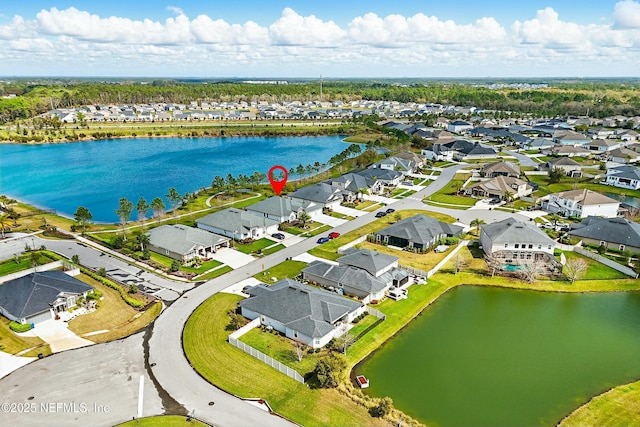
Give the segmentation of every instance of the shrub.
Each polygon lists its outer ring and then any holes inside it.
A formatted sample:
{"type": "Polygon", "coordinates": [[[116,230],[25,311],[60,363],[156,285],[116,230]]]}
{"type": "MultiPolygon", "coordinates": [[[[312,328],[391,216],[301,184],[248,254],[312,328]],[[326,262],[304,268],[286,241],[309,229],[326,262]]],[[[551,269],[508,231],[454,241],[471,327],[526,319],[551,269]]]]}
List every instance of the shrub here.
{"type": "Polygon", "coordinates": [[[105,267],[100,267],[98,270],[98,275],[102,277],[106,277],[107,274],[106,269],[105,267]]]}
{"type": "Polygon", "coordinates": [[[328,357],[322,359],[317,362],[313,372],[318,380],[320,387],[325,388],[336,388],[343,373],[343,372],[346,367],[346,363],[342,355],[332,354],[328,357]]]}
{"type": "Polygon", "coordinates": [[[144,303],[134,298],[128,296],[126,291],[119,285],[111,281],[100,276],[92,271],[80,266],[81,272],[96,280],[104,285],[117,291],[118,291],[122,299],[129,305],[135,308],[144,308],[144,303]]]}
{"type": "Polygon", "coordinates": [[[141,259],[145,260],[149,260],[150,258],[150,253],[148,249],[145,249],[142,253],[141,259]]]}
{"type": "Polygon", "coordinates": [[[605,254],[607,250],[607,248],[605,246],[601,245],[602,246],[598,246],[597,252],[601,255],[605,254]]]}
{"type": "Polygon", "coordinates": [[[19,323],[15,321],[11,321],[9,326],[12,331],[19,333],[26,332],[32,329],[32,327],[30,323],[24,324],[19,323]]]}
{"type": "Polygon", "coordinates": [[[176,272],[178,271],[180,267],[180,263],[176,260],[173,260],[171,265],[170,270],[172,272],[176,272]]]}
{"type": "Polygon", "coordinates": [[[137,285],[135,284],[133,284],[129,286],[129,288],[128,293],[133,294],[139,293],[138,292],[139,290],[137,285]]]}
{"type": "Polygon", "coordinates": [[[122,249],[124,245],[124,237],[122,236],[117,236],[113,239],[112,243],[112,247],[116,249],[122,249]]]}
{"type": "Polygon", "coordinates": [[[385,398],[380,399],[377,405],[369,409],[369,412],[372,417],[383,417],[389,414],[393,406],[393,402],[391,398],[387,397],[383,397],[385,398]]]}

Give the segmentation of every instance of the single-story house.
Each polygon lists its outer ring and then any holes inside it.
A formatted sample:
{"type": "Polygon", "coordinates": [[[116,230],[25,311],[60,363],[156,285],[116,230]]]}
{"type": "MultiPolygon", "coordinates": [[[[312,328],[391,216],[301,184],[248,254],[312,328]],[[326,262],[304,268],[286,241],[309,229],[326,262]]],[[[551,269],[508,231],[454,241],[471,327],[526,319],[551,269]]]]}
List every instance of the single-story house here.
{"type": "Polygon", "coordinates": [[[371,195],[381,194],[383,192],[384,186],[380,180],[366,177],[355,173],[348,173],[338,177],[327,181],[331,186],[340,190],[345,202],[352,202],[363,197],[363,195],[367,193],[371,195]]]}
{"type": "Polygon", "coordinates": [[[583,218],[590,216],[598,216],[610,218],[617,217],[620,204],[620,202],[597,192],[586,189],[578,189],[550,194],[547,199],[542,205],[543,209],[552,213],[558,213],[565,216],[583,218]]]}
{"type": "Polygon", "coordinates": [[[149,230],[149,240],[148,249],[154,252],[164,255],[181,262],[187,262],[196,258],[205,259],[210,259],[220,248],[229,246],[229,238],[204,230],[180,224],[174,225],[165,225],[149,230]]]}
{"type": "Polygon", "coordinates": [[[317,217],[322,214],[322,206],[314,202],[297,199],[293,199],[286,196],[274,196],[247,207],[245,211],[282,223],[296,221],[302,212],[306,212],[312,219],[317,217]]]}
{"type": "Polygon", "coordinates": [[[231,208],[215,212],[199,219],[196,222],[198,228],[238,240],[253,239],[257,239],[269,234],[272,234],[278,231],[279,222],[268,218],[263,217],[235,208],[231,208]]]}
{"type": "Polygon", "coordinates": [[[546,170],[551,171],[557,168],[563,170],[566,175],[572,177],[582,177],[582,166],[577,162],[567,157],[560,157],[558,158],[550,159],[550,160],[538,166],[538,170],[546,170]]]}
{"type": "Polygon", "coordinates": [[[597,139],[587,145],[590,150],[595,151],[600,153],[610,151],[620,146],[620,142],[613,140],[597,139]]]}
{"type": "Polygon", "coordinates": [[[454,160],[460,161],[478,159],[490,158],[494,158],[497,156],[497,152],[493,148],[484,146],[477,142],[473,143],[468,143],[465,147],[461,147],[457,149],[457,153],[454,153],[454,160]]]}
{"type": "Polygon", "coordinates": [[[246,291],[251,297],[239,302],[242,315],[252,320],[260,317],[261,324],[268,326],[282,333],[289,338],[307,345],[313,348],[319,348],[325,345],[342,330],[338,326],[342,323],[349,323],[366,310],[365,304],[341,296],[333,292],[315,288],[289,279],[283,279],[270,286],[262,285],[253,286],[246,291]]]}
{"type": "Polygon", "coordinates": [[[438,243],[438,240],[442,238],[458,236],[462,233],[463,227],[439,221],[431,217],[424,215],[416,215],[400,221],[374,233],[376,241],[403,248],[427,249],[438,243]]]}
{"type": "Polygon", "coordinates": [[[321,206],[321,208],[334,208],[340,205],[343,199],[340,189],[336,188],[326,182],[322,182],[312,185],[303,187],[289,194],[289,198],[302,202],[307,201],[313,202],[321,206]]]}
{"type": "Polygon", "coordinates": [[[394,187],[400,184],[404,176],[401,172],[392,170],[375,168],[370,168],[354,172],[354,174],[359,175],[365,178],[373,180],[378,181],[386,186],[394,187]]]}
{"type": "Polygon", "coordinates": [[[540,137],[521,144],[521,148],[528,150],[541,150],[552,147],[554,144],[552,140],[547,138],[542,138],[540,137]]]}
{"type": "Polygon", "coordinates": [[[405,175],[414,172],[417,166],[413,161],[394,156],[384,159],[372,164],[370,168],[386,169],[388,170],[399,171],[405,175]]]}
{"type": "Polygon", "coordinates": [[[504,199],[508,191],[514,200],[529,195],[533,192],[533,187],[521,179],[507,176],[497,176],[497,177],[484,181],[482,181],[465,188],[465,193],[477,197],[490,197],[504,199]]]}
{"type": "Polygon", "coordinates": [[[623,141],[627,142],[632,141],[636,141],[639,139],[639,135],[636,131],[628,129],[618,129],[616,132],[618,138],[619,138],[623,141]]]}
{"type": "Polygon", "coordinates": [[[570,130],[556,130],[553,134],[553,141],[558,144],[567,145],[584,145],[590,143],[591,139],[581,133],[570,130]]]}
{"type": "Polygon", "coordinates": [[[575,157],[588,157],[592,152],[580,146],[564,145],[558,144],[542,152],[546,154],[554,156],[575,157]]]}
{"type": "Polygon", "coordinates": [[[606,184],[621,188],[638,190],[640,187],[640,167],[625,165],[608,169],[606,173],[606,184]]]}
{"type": "Polygon", "coordinates": [[[79,298],[87,296],[94,288],[62,271],[54,270],[43,272],[35,272],[0,285],[0,315],[22,324],[34,324],[55,318],[56,313],[63,312],[70,308],[75,307],[79,298]]]}
{"type": "Polygon", "coordinates": [[[471,123],[461,120],[455,120],[447,124],[447,130],[454,133],[460,133],[466,130],[470,130],[474,127],[471,123]]]}
{"type": "Polygon", "coordinates": [[[622,251],[627,250],[633,253],[640,254],[640,224],[624,218],[603,218],[590,216],[586,218],[572,230],[568,233],[570,237],[580,238],[586,244],[592,244],[622,251]]]}
{"type": "Polygon", "coordinates": [[[555,266],[559,264],[553,255],[556,244],[548,235],[536,226],[534,222],[522,222],[510,217],[501,221],[486,224],[481,226],[480,243],[485,253],[503,260],[505,264],[512,265],[521,264],[533,260],[542,261],[551,266],[555,266]]]}
{"type": "Polygon", "coordinates": [[[640,153],[627,148],[621,147],[607,152],[608,160],[617,163],[625,164],[628,163],[632,163],[640,161],[640,153]]]}
{"type": "Polygon", "coordinates": [[[520,174],[520,170],[519,167],[511,162],[503,161],[497,161],[499,162],[494,162],[483,165],[481,169],[480,174],[485,177],[492,178],[499,176],[508,176],[512,177],[519,178],[520,174]]]}
{"type": "Polygon", "coordinates": [[[612,137],[614,134],[614,130],[605,128],[603,127],[596,127],[589,129],[587,133],[594,139],[606,139],[612,137]]]}
{"type": "Polygon", "coordinates": [[[421,167],[424,166],[425,162],[425,158],[422,156],[412,152],[405,151],[396,155],[395,157],[406,160],[412,161],[417,167],[421,167]]]}

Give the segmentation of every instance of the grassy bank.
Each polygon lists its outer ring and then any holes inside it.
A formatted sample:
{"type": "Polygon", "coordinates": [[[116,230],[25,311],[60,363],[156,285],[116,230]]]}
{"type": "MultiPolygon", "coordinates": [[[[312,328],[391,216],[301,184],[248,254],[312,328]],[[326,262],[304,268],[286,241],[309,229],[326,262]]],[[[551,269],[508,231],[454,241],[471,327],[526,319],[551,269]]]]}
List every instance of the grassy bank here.
{"type": "Polygon", "coordinates": [[[136,419],[119,424],[115,427],[209,427],[209,424],[207,424],[189,417],[173,415],[163,415],[159,416],[155,416],[136,419]]]}

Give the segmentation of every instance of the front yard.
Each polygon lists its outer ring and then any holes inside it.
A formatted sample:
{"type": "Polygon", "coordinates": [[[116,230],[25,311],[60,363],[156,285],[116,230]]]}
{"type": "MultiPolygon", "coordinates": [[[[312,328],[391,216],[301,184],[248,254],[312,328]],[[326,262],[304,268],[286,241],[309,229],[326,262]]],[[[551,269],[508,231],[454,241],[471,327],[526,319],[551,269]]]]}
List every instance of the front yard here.
{"type": "Polygon", "coordinates": [[[267,238],[260,238],[262,239],[252,241],[252,242],[246,244],[237,242],[233,244],[237,250],[243,253],[248,254],[256,253],[269,246],[276,244],[276,242],[267,238]]]}
{"type": "Polygon", "coordinates": [[[30,357],[34,357],[41,353],[45,356],[51,354],[50,346],[38,337],[23,337],[19,336],[12,331],[9,326],[10,320],[0,315],[0,350],[9,354],[16,354],[22,351],[33,348],[34,349],[20,356],[30,357]]]}
{"type": "Polygon", "coordinates": [[[253,276],[255,278],[266,283],[272,282],[272,278],[276,278],[276,281],[286,278],[293,279],[300,274],[302,270],[307,266],[307,263],[301,261],[287,260],[253,276]]]}
{"type": "Polygon", "coordinates": [[[103,293],[103,299],[98,301],[98,309],[92,313],[79,316],[69,322],[69,329],[80,336],[91,332],[107,330],[107,332],[89,336],[85,338],[97,343],[109,341],[128,336],[142,329],[155,319],[162,309],[162,304],[159,300],[142,313],[125,303],[117,291],[108,287],[86,275],[81,274],[76,277],[103,293]]]}

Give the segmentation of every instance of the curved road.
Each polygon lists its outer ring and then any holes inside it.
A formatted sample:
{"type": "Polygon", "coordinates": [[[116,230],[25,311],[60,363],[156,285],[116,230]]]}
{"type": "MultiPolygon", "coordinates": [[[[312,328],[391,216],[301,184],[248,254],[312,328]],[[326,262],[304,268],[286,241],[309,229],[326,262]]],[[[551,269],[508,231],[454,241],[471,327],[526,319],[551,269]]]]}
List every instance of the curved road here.
{"type": "MultiPolygon", "coordinates": [[[[189,411],[194,410],[199,418],[217,425],[233,427],[237,426],[258,425],[267,426],[292,425],[277,416],[266,416],[265,412],[255,409],[246,403],[227,394],[208,383],[195,372],[184,355],[182,345],[182,331],[187,320],[193,311],[209,297],[233,284],[252,276],[262,271],[262,263],[267,269],[318,245],[312,238],[250,263],[245,266],[210,281],[186,293],[163,312],[154,325],[153,334],[149,341],[149,361],[156,364],[152,369],[157,380],[164,390],[174,399],[182,404],[189,411]],[[216,401],[215,406],[209,406],[208,401],[216,401]]],[[[449,214],[467,223],[477,217],[489,222],[502,219],[514,215],[503,211],[474,210],[468,211],[447,209],[424,205],[420,200],[404,199],[390,205],[396,210],[407,209],[426,209],[449,214]]],[[[440,176],[427,187],[411,196],[420,199],[437,191],[445,186],[455,175],[456,170],[467,165],[457,165],[444,170],[440,176]]],[[[373,212],[334,228],[334,230],[342,234],[360,227],[376,219],[373,212]]]]}

